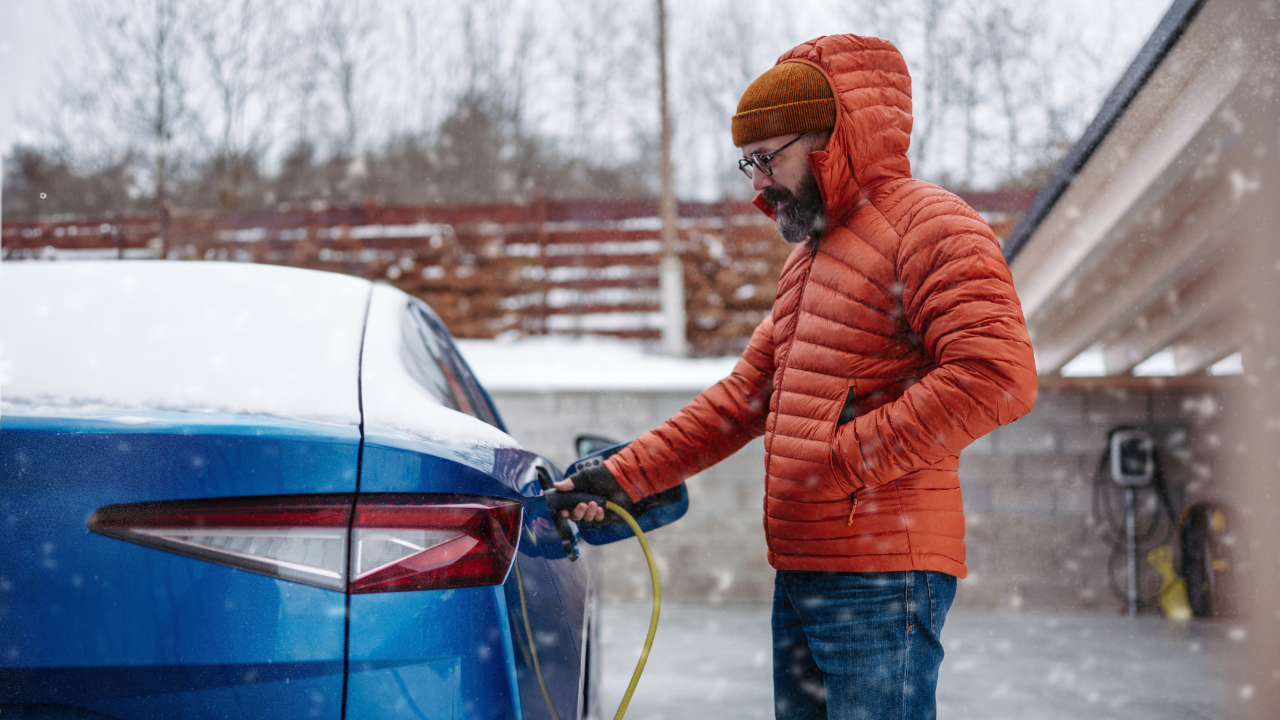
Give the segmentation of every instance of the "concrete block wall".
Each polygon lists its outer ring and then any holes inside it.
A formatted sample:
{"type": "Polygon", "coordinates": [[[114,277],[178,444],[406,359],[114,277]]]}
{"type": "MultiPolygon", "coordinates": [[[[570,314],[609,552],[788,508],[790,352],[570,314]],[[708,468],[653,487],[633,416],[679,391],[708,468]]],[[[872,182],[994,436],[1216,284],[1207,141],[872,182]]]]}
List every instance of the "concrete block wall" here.
{"type": "MultiPolygon", "coordinates": [[[[961,455],[960,472],[966,507],[966,535],[970,575],[961,585],[956,604],[967,607],[1119,610],[1123,603],[1111,591],[1107,573],[1112,547],[1104,524],[1093,517],[1094,484],[1110,430],[1123,425],[1149,430],[1155,441],[1175,514],[1189,501],[1217,497],[1215,483],[1221,397],[1205,390],[1098,389],[1088,390],[1042,388],[1035,408],[1026,417],[981,439],[961,455]]],[[[1158,575],[1140,557],[1139,566],[1142,589],[1148,593],[1158,587],[1158,575]]],[[[1143,519],[1158,511],[1155,492],[1141,491],[1139,499],[1143,519]]],[[[1102,497],[1112,500],[1120,518],[1122,495],[1109,487],[1102,497]]]]}
{"type": "MultiPolygon", "coordinates": [[[[1091,517],[1093,482],[1109,430],[1122,424],[1147,428],[1156,439],[1176,511],[1186,500],[1214,496],[1215,456],[1222,441],[1216,428],[1221,402],[1212,392],[1194,390],[1074,389],[1042,388],[1036,407],[1028,416],[975,442],[961,455],[960,472],[966,507],[969,579],[962,581],[956,602],[959,607],[1117,610],[1121,605],[1108,588],[1107,561],[1112,549],[1091,517]]],[[[762,528],[763,442],[758,438],[727,460],[689,481],[691,509],[683,520],[649,535],[664,582],[664,596],[681,603],[769,603],[772,596],[773,570],[768,566],[762,528]]],[[[666,420],[694,396],[688,392],[499,392],[493,397],[514,437],[563,466],[574,459],[573,437],[586,432],[630,440],[666,420]]],[[[604,547],[607,601],[645,601],[649,596],[649,579],[642,555],[631,541],[604,547]]],[[[1144,566],[1144,581],[1153,582],[1156,575],[1144,566]]]]}

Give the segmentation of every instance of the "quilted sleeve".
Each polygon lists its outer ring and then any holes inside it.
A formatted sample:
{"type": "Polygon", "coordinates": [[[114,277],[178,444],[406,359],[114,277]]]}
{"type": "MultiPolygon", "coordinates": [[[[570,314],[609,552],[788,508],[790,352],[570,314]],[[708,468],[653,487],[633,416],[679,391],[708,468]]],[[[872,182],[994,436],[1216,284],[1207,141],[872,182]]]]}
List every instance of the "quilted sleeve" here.
{"type": "Polygon", "coordinates": [[[936,366],[898,399],[854,419],[838,431],[832,457],[859,486],[877,486],[959,454],[964,447],[999,426],[1015,421],[1032,409],[1037,391],[1033,352],[1008,265],[989,226],[957,198],[935,189],[923,192],[902,239],[896,262],[905,318],[936,366]]]}
{"type": "Polygon", "coordinates": [[[752,439],[764,433],[774,376],[773,319],[767,318],[754,332],[747,348],[730,375],[700,394],[668,421],[629,444],[626,448],[606,461],[606,465],[633,501],[668,489],[731,455],[752,439]]]}

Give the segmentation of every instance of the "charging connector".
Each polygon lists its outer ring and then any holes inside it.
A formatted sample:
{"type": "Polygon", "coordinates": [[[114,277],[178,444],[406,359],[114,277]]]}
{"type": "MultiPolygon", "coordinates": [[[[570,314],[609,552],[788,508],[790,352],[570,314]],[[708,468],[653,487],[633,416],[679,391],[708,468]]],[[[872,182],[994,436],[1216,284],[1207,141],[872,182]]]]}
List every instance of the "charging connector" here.
{"type": "MultiPolygon", "coordinates": [[[[617,515],[629,526],[642,547],[650,572],[653,589],[653,605],[649,630],[639,659],[626,692],[613,719],[622,720],[639,681],[651,650],[659,620],[661,601],[661,589],[655,560],[642,528],[627,510],[601,496],[581,492],[548,490],[544,494],[550,511],[554,517],[561,517],[561,510],[571,510],[580,503],[587,504],[594,502],[617,515]]],[[[551,706],[550,696],[542,676],[536,653],[536,647],[531,638],[530,643],[537,676],[547,703],[551,706]]],[[[521,579],[517,569],[517,579],[520,589],[526,632],[530,632],[521,579]]]]}

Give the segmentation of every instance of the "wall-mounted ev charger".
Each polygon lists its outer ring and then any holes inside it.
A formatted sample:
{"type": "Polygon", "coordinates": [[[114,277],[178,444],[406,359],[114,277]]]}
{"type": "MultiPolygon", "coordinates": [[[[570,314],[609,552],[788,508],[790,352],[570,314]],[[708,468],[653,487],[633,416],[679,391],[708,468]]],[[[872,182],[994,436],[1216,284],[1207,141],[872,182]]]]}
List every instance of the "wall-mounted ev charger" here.
{"type": "Polygon", "coordinates": [[[1154,443],[1150,435],[1142,430],[1131,428],[1120,428],[1112,431],[1109,438],[1111,476],[1114,483],[1124,487],[1138,487],[1150,484],[1155,477],[1155,454],[1154,443]]]}

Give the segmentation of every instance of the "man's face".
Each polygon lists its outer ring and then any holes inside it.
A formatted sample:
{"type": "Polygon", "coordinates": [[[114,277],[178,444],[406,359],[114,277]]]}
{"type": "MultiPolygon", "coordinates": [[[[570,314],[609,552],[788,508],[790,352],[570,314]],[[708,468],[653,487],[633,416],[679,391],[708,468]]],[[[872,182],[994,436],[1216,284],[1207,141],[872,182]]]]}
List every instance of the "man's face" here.
{"type": "MultiPolygon", "coordinates": [[[[773,174],[767,174],[755,168],[752,178],[753,188],[762,193],[765,199],[774,204],[778,231],[788,243],[795,244],[820,235],[825,226],[821,195],[807,159],[808,153],[824,145],[828,135],[822,133],[811,140],[808,136],[774,156],[768,164],[773,174]]],[[[756,154],[769,155],[796,138],[798,134],[791,134],[744,145],[741,149],[744,157],[756,154]]]]}

